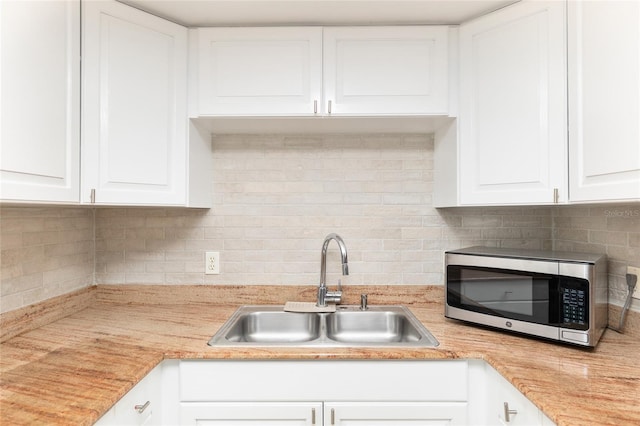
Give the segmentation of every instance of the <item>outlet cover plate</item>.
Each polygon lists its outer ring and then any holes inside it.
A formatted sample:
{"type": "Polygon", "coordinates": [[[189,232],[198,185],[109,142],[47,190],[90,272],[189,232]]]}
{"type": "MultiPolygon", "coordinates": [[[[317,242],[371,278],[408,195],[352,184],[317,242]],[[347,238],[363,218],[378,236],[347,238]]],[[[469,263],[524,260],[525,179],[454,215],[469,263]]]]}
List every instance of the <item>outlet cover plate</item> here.
{"type": "Polygon", "coordinates": [[[635,290],[632,297],[636,299],[640,299],[640,267],[634,267],[628,266],[627,269],[627,274],[631,274],[636,275],[637,278],[635,290]]]}
{"type": "Polygon", "coordinates": [[[220,272],[220,257],[219,252],[207,251],[205,254],[205,275],[217,274],[221,273],[220,272]]]}

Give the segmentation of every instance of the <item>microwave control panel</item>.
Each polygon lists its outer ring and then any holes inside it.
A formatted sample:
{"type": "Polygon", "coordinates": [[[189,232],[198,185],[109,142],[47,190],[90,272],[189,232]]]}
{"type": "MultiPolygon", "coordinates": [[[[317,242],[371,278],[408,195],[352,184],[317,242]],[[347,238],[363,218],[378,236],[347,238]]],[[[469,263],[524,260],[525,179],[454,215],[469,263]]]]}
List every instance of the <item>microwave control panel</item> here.
{"type": "Polygon", "coordinates": [[[570,323],[583,325],[587,322],[586,313],[586,298],[584,290],[566,287],[562,288],[562,321],[566,324],[570,323]]]}

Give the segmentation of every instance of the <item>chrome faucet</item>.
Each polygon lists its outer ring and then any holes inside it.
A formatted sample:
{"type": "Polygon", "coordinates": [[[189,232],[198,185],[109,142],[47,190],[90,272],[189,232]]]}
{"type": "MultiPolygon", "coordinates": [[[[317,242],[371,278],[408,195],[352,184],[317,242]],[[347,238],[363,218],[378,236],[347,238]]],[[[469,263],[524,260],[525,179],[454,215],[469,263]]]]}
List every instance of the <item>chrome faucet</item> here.
{"type": "Polygon", "coordinates": [[[327,235],[322,246],[321,259],[320,281],[317,294],[317,306],[322,307],[327,306],[327,302],[331,302],[337,304],[341,302],[342,292],[341,284],[339,280],[337,291],[328,291],[326,284],[326,256],[328,245],[331,240],[335,240],[339,246],[342,264],[342,275],[349,275],[348,267],[347,250],[345,243],[340,236],[332,232],[331,234],[327,235]]]}

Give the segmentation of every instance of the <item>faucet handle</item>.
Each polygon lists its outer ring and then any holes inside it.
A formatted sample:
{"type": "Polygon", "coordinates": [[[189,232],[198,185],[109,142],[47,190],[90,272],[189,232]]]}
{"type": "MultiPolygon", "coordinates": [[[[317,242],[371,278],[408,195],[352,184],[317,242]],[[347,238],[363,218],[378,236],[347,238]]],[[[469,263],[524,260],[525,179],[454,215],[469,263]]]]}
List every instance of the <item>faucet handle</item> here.
{"type": "Polygon", "coordinates": [[[342,289],[341,280],[338,280],[338,290],[336,291],[325,291],[324,295],[324,299],[325,303],[328,302],[334,303],[336,304],[340,304],[342,299],[342,289]]]}
{"type": "Polygon", "coordinates": [[[366,294],[361,294],[361,299],[360,310],[364,310],[362,311],[368,310],[368,295],[366,294]]]}

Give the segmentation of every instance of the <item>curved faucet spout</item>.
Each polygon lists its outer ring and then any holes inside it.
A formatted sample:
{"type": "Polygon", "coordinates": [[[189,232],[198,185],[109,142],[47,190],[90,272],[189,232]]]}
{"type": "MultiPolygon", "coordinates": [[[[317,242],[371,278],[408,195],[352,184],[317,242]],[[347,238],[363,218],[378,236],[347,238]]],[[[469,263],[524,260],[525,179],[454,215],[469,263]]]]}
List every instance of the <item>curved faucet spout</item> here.
{"type": "Polygon", "coordinates": [[[341,288],[334,292],[328,292],[326,285],[326,255],[329,244],[331,240],[335,240],[339,247],[341,256],[342,268],[342,275],[349,275],[348,261],[347,248],[342,238],[338,234],[332,233],[327,235],[322,246],[320,280],[318,291],[317,306],[326,306],[328,301],[340,303],[341,299],[341,288]]]}

